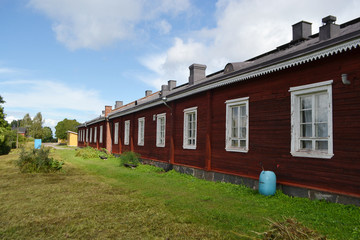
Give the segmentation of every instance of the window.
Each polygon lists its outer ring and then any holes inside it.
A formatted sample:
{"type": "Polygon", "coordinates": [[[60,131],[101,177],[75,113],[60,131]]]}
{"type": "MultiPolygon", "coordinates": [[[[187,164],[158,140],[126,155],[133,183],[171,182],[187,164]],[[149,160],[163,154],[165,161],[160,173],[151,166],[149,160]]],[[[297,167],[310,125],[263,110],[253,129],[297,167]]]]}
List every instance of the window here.
{"type": "Polygon", "coordinates": [[[125,124],[124,131],[124,143],[125,145],[129,145],[130,139],[129,140],[130,136],[130,120],[126,120],[124,124],[125,124]]]}
{"type": "Polygon", "coordinates": [[[166,113],[162,113],[164,114],[158,114],[157,117],[156,137],[156,146],[159,147],[165,147],[165,142],[166,124],[166,113]]]}
{"type": "Polygon", "coordinates": [[[86,132],[86,142],[88,142],[89,134],[89,129],[87,127],[86,132]]]}
{"type": "Polygon", "coordinates": [[[94,143],[98,142],[97,141],[97,127],[95,127],[94,130],[94,143]]]}
{"type": "Polygon", "coordinates": [[[114,128],[114,144],[118,144],[118,139],[119,137],[118,138],[119,134],[118,136],[119,128],[119,124],[120,123],[116,122],[114,128]]]}
{"type": "Polygon", "coordinates": [[[291,96],[291,154],[294,156],[303,157],[326,158],[330,158],[333,156],[332,123],[332,80],[323,82],[290,88],[291,96]]]}
{"type": "Polygon", "coordinates": [[[99,137],[99,143],[103,143],[103,127],[101,124],[100,128],[99,132],[100,130],[99,137]]]}
{"type": "Polygon", "coordinates": [[[90,128],[90,143],[92,143],[92,128],[90,128]]]}
{"type": "Polygon", "coordinates": [[[183,138],[183,148],[186,149],[196,149],[196,145],[197,127],[197,107],[192,107],[194,108],[189,108],[184,110],[184,119],[183,138]]]}
{"type": "Polygon", "coordinates": [[[249,123],[248,118],[249,120],[249,113],[248,102],[249,96],[244,98],[235,99],[226,101],[226,147],[226,151],[243,152],[248,152],[249,147],[249,123]]]}
{"type": "Polygon", "coordinates": [[[138,145],[140,146],[144,146],[144,135],[145,123],[145,119],[143,116],[142,118],[138,118],[138,145]]]}

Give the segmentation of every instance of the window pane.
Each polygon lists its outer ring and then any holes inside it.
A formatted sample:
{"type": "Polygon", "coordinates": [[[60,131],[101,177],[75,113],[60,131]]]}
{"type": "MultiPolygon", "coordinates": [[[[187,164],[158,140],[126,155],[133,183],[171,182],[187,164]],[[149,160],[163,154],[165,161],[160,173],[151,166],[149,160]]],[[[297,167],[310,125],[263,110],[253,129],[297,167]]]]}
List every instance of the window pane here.
{"type": "Polygon", "coordinates": [[[307,109],[311,109],[312,107],[312,97],[310,96],[306,96],[308,97],[301,97],[301,110],[307,109]]]}
{"type": "Polygon", "coordinates": [[[312,137],[312,124],[302,124],[300,125],[301,131],[301,137],[312,137]]]}
{"type": "Polygon", "coordinates": [[[245,106],[240,106],[240,112],[242,117],[245,116],[246,116],[246,106],[244,105],[245,106]]]}
{"type": "Polygon", "coordinates": [[[305,110],[301,111],[301,123],[311,123],[312,121],[312,111],[311,109],[309,110],[305,110]]]}
{"type": "Polygon", "coordinates": [[[301,143],[300,149],[301,147],[301,149],[312,150],[312,141],[304,140],[303,140],[299,143],[301,143]]]}
{"type": "Polygon", "coordinates": [[[246,145],[246,140],[240,140],[240,147],[244,147],[245,149],[246,145]]]}
{"type": "Polygon", "coordinates": [[[231,146],[234,147],[238,147],[239,141],[240,140],[232,140],[231,142],[231,146]]]}
{"type": "Polygon", "coordinates": [[[316,150],[327,150],[328,148],[328,141],[316,141],[316,150]]]}
{"type": "Polygon", "coordinates": [[[327,122],[328,120],[328,106],[327,108],[328,102],[328,96],[323,94],[324,95],[317,95],[316,98],[316,104],[317,108],[316,109],[316,117],[315,121],[318,122],[327,122]]]}
{"type": "Polygon", "coordinates": [[[231,137],[236,138],[238,137],[238,128],[232,128],[232,132],[231,137]]]}
{"type": "Polygon", "coordinates": [[[319,123],[315,125],[316,133],[316,137],[328,137],[328,124],[326,123],[319,123]]]}
{"type": "Polygon", "coordinates": [[[241,130],[241,134],[240,138],[246,138],[246,127],[242,127],[241,130]]]}

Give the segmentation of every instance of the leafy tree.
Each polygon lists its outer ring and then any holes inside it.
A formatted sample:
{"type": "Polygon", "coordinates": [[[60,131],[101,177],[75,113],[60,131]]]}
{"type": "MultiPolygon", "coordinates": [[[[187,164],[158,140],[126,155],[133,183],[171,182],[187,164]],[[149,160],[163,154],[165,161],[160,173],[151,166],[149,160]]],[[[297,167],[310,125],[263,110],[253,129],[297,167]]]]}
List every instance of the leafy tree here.
{"type": "Polygon", "coordinates": [[[1,96],[0,95],[0,127],[8,127],[8,124],[6,120],[5,121],[6,114],[4,113],[4,109],[1,105],[1,104],[5,103],[5,102],[1,96]]]}
{"type": "Polygon", "coordinates": [[[32,124],[30,128],[30,135],[35,138],[38,139],[42,139],[43,134],[42,130],[42,126],[44,122],[42,116],[43,115],[39,112],[38,112],[32,121],[32,124]]]}
{"type": "Polygon", "coordinates": [[[5,103],[5,102],[1,96],[0,97],[0,155],[8,154],[10,152],[11,148],[10,136],[11,132],[10,126],[5,119],[6,114],[4,113],[4,109],[1,105],[1,104],[5,103]]]}
{"type": "Polygon", "coordinates": [[[56,129],[55,134],[57,138],[62,139],[66,139],[67,141],[67,131],[70,131],[77,132],[77,126],[81,124],[75,120],[70,120],[66,118],[62,121],[58,122],[58,123],[55,128],[56,129]]]}
{"type": "Polygon", "coordinates": [[[23,127],[27,129],[27,137],[30,133],[31,135],[30,130],[30,129],[32,125],[32,120],[28,112],[26,115],[25,113],[25,115],[21,121],[21,123],[20,127],[23,127]]]}
{"type": "Polygon", "coordinates": [[[14,120],[10,123],[12,129],[13,128],[17,128],[21,126],[22,124],[22,120],[14,120]]]}
{"type": "Polygon", "coordinates": [[[52,131],[50,127],[44,127],[42,131],[43,134],[42,139],[43,142],[51,142],[53,139],[53,135],[52,131]]]}

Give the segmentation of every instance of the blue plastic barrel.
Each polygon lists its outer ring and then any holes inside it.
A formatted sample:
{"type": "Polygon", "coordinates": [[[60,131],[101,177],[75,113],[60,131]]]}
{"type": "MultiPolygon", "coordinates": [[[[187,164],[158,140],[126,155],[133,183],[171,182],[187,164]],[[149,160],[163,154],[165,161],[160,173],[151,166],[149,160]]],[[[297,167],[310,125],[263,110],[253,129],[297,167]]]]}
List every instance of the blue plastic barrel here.
{"type": "Polygon", "coordinates": [[[276,176],[274,172],[270,171],[263,171],[260,173],[259,182],[259,193],[266,196],[270,195],[274,195],[276,191],[276,176]]]}

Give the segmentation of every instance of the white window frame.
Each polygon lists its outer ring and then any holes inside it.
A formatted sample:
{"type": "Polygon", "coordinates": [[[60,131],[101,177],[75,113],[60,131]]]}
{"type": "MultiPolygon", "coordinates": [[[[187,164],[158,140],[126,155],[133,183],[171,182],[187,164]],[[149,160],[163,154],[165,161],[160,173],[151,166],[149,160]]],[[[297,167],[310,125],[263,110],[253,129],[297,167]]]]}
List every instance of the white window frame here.
{"type": "Polygon", "coordinates": [[[157,114],[156,119],[157,119],[156,130],[156,146],[159,147],[165,147],[166,137],[166,113],[161,113],[163,114],[157,114]],[[163,127],[162,129],[161,122],[163,118],[163,127]],[[162,130],[164,131],[162,135],[162,130]]]}
{"type": "Polygon", "coordinates": [[[116,122],[114,126],[114,144],[118,144],[119,136],[119,122],[116,122]]]}
{"type": "Polygon", "coordinates": [[[99,128],[99,133],[100,131],[99,136],[99,143],[103,143],[103,126],[102,124],[99,128]]]}
{"type": "MultiPolygon", "coordinates": [[[[237,152],[247,153],[249,149],[249,97],[243,97],[245,98],[240,98],[236,99],[228,100],[225,102],[226,106],[226,132],[225,147],[226,151],[237,152]],[[235,139],[231,136],[232,130],[232,108],[237,107],[244,106],[246,107],[245,113],[246,111],[246,134],[245,139],[239,137],[235,139]],[[238,140],[240,145],[241,141],[245,141],[245,147],[241,147],[241,146],[236,147],[232,146],[232,141],[234,140],[238,140]]],[[[239,116],[240,118],[240,114],[239,112],[239,116]]],[[[240,125],[238,128],[240,129],[240,125]]]]}
{"type": "Polygon", "coordinates": [[[130,141],[130,120],[126,120],[124,123],[124,145],[129,145],[130,141]]]}
{"type": "Polygon", "coordinates": [[[184,118],[183,135],[183,149],[196,149],[197,143],[197,108],[199,107],[191,107],[193,108],[188,108],[183,110],[184,114],[184,118]],[[194,115],[194,117],[193,121],[194,125],[192,126],[194,129],[190,129],[189,131],[189,120],[188,116],[190,115],[194,115]],[[193,134],[193,136],[188,136],[191,134],[189,134],[191,130],[192,130],[193,134]],[[191,143],[188,142],[190,141],[191,143]]]}
{"type": "Polygon", "coordinates": [[[138,118],[138,146],[144,146],[144,142],[145,126],[145,117],[140,117],[142,118],[138,118]]]}
{"type": "Polygon", "coordinates": [[[94,127],[94,143],[98,142],[97,141],[97,127],[94,127]]]}
{"type": "Polygon", "coordinates": [[[87,127],[86,132],[86,141],[88,144],[89,136],[89,129],[87,127]]]}
{"type": "MultiPolygon", "coordinates": [[[[332,86],[333,80],[327,81],[311,84],[294,87],[291,87],[289,91],[291,94],[291,152],[292,156],[298,157],[302,157],[319,158],[329,159],[333,157],[333,129],[332,108],[333,110],[332,101],[332,86]],[[326,152],[313,149],[314,150],[304,150],[300,149],[300,143],[301,139],[300,130],[300,98],[303,96],[314,96],[320,93],[326,92],[328,96],[328,123],[328,135],[327,139],[328,143],[328,151],[326,152]]],[[[313,145],[315,147],[314,141],[321,140],[320,138],[312,137],[313,145]]],[[[313,133],[315,132],[314,126],[312,129],[313,133]]],[[[315,114],[312,114],[313,119],[315,114]]],[[[316,124],[313,121],[312,124],[316,124]]]]}
{"type": "Polygon", "coordinates": [[[90,135],[89,140],[90,138],[90,143],[92,143],[92,129],[94,128],[90,128],[90,135]]]}

